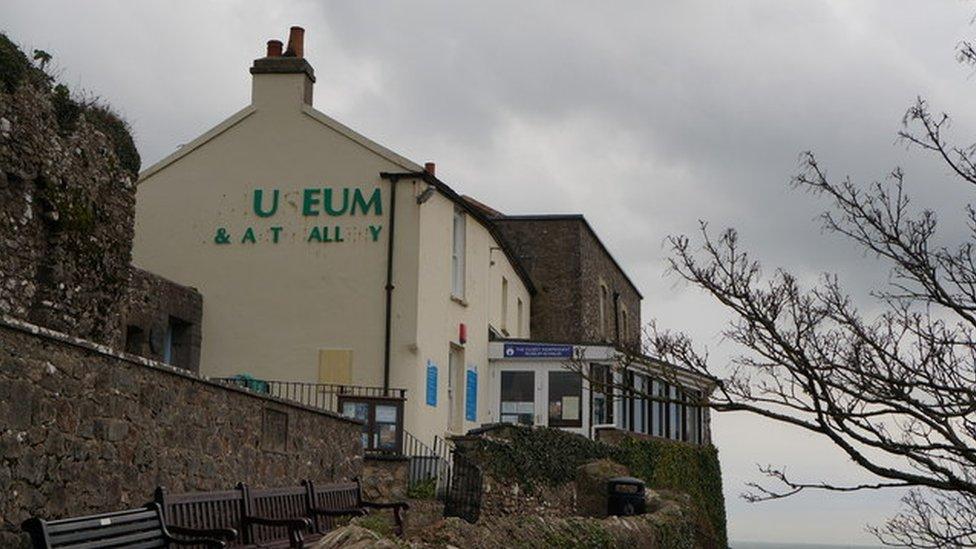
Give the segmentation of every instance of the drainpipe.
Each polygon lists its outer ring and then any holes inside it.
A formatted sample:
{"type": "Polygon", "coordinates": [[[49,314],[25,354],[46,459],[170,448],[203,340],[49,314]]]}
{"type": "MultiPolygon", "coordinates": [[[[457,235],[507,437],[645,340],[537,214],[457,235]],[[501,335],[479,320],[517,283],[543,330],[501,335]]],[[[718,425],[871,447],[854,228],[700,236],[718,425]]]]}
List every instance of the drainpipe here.
{"type": "Polygon", "coordinates": [[[393,267],[396,207],[396,196],[398,177],[390,177],[391,186],[390,201],[390,215],[387,254],[387,266],[385,292],[386,293],[385,316],[384,359],[383,382],[384,394],[389,389],[390,375],[391,347],[392,294],[394,289],[393,280],[393,267]]]}
{"type": "Polygon", "coordinates": [[[387,267],[385,291],[385,324],[384,347],[383,388],[387,397],[390,386],[391,350],[392,324],[392,300],[394,287],[393,280],[393,265],[395,236],[396,202],[397,183],[402,178],[419,178],[423,179],[428,175],[433,177],[435,172],[435,165],[431,163],[426,163],[424,172],[416,173],[390,173],[382,172],[379,177],[390,181],[391,185],[390,200],[390,215],[387,254],[387,267]]]}

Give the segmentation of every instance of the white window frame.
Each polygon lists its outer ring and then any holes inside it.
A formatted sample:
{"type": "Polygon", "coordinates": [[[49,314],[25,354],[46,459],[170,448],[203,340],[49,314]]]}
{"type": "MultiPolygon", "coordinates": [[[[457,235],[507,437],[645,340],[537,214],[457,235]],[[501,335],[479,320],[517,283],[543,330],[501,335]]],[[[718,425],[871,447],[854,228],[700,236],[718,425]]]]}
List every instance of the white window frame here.
{"type": "Polygon", "coordinates": [[[459,299],[464,299],[465,295],[465,285],[466,271],[465,267],[466,245],[466,217],[463,211],[459,208],[455,208],[452,225],[452,296],[459,299]]]}

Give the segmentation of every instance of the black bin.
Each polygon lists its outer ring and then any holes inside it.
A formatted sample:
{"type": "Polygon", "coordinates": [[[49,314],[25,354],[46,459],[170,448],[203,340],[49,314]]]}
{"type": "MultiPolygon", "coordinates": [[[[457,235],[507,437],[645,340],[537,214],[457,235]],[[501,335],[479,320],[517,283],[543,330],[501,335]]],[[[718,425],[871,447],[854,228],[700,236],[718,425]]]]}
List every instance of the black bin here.
{"type": "Polygon", "coordinates": [[[629,516],[646,513],[645,494],[645,484],[642,480],[631,477],[618,477],[608,480],[608,515],[629,516]]]}

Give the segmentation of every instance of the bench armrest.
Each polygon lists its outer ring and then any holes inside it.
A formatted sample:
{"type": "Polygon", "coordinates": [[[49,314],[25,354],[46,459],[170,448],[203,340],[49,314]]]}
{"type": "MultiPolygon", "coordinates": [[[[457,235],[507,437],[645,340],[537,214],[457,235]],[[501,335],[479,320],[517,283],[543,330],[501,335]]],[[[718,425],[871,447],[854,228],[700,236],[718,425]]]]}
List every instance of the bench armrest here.
{"type": "Polygon", "coordinates": [[[363,516],[367,514],[365,509],[359,508],[337,509],[333,509],[311,508],[310,512],[316,515],[333,517],[336,516],[363,516]]]}
{"type": "Polygon", "coordinates": [[[178,536],[197,537],[209,537],[231,541],[237,539],[238,533],[235,529],[231,528],[202,529],[177,526],[171,525],[167,525],[167,529],[170,533],[178,536]]]}

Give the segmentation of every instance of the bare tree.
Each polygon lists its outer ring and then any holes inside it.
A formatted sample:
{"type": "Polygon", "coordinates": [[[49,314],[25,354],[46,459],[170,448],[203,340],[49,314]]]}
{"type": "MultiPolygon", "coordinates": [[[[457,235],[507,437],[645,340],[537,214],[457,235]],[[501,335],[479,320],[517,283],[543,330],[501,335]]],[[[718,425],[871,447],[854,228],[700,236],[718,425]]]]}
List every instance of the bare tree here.
{"type": "MultiPolygon", "coordinates": [[[[699,238],[669,237],[672,272],[714,297],[734,317],[724,335],[744,351],[732,359],[731,373],[719,377],[705,353],[697,349],[687,335],[649,327],[650,352],[661,360],[721,379],[709,405],[719,411],[745,411],[813,433],[830,441],[875,479],[859,486],[797,480],[778,467],[763,468],[774,486],[753,484],[747,498],[756,501],[781,498],[806,490],[848,491],[908,488],[901,513],[871,531],[885,544],[915,547],[976,547],[976,268],[976,209],[965,207],[966,235],[952,247],[938,244],[935,212],[911,208],[902,171],[896,168],[886,180],[867,186],[828,177],[813,153],[803,153],[794,186],[829,200],[830,208],[821,216],[826,230],[846,237],[890,267],[890,277],[871,295],[882,312],[874,316],[863,313],[835,275],[826,275],[812,288],[804,290],[793,275],[783,269],[767,274],[742,248],[737,233],[732,228],[714,235],[703,222],[699,238]]],[[[921,98],[907,111],[899,137],[908,145],[936,155],[964,183],[976,185],[976,145],[952,145],[946,137],[950,117],[934,113],[921,98]]],[[[976,58],[970,44],[962,44],[959,58],[970,63],[976,58]]]]}

